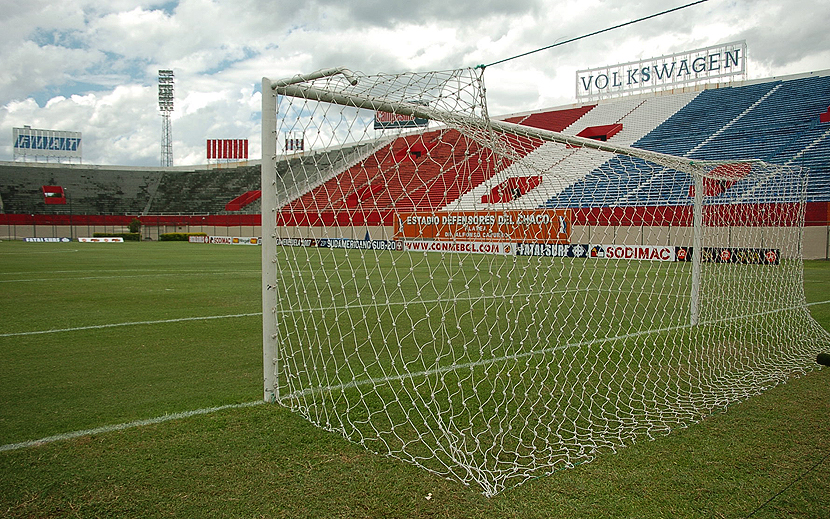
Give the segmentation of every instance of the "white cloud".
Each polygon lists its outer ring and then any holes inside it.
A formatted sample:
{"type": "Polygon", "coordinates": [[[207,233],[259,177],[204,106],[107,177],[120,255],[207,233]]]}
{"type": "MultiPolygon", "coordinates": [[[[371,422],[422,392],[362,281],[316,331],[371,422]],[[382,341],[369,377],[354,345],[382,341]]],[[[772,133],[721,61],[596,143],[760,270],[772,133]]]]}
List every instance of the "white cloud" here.
{"type": "MultiPolygon", "coordinates": [[[[204,163],[206,138],[249,138],[251,156],[259,156],[259,86],[262,75],[277,78],[340,64],[367,73],[457,68],[489,63],[684,4],[680,1],[642,0],[635,3],[598,0],[535,0],[387,1],[200,0],[160,1],[140,4],[127,0],[10,0],[0,27],[0,135],[11,135],[11,127],[24,125],[84,132],[84,162],[153,166],[159,164],[161,123],[156,101],[156,75],[159,68],[172,68],[176,74],[176,109],[173,115],[174,160],[176,164],[204,163]]],[[[535,109],[574,102],[574,74],[576,69],[640,59],[742,38],[748,40],[751,78],[820,70],[830,64],[830,35],[825,26],[830,16],[830,0],[813,1],[808,8],[794,1],[758,0],[751,2],[713,1],[485,69],[489,109],[496,114],[535,109]]],[[[0,160],[12,160],[10,142],[0,137],[0,160]]]]}
{"type": "Polygon", "coordinates": [[[33,92],[75,80],[77,72],[96,63],[102,57],[99,52],[52,45],[38,45],[31,41],[23,41],[17,45],[0,48],[0,61],[3,65],[0,69],[0,99],[20,99],[33,92]]]}

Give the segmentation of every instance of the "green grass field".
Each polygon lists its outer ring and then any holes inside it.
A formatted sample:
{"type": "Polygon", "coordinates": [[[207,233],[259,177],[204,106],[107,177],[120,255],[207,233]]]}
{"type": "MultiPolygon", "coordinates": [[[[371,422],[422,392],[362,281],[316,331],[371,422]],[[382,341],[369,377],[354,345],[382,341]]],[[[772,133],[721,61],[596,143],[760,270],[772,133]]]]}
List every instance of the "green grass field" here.
{"type": "Polygon", "coordinates": [[[705,264],[701,326],[689,327],[691,263],[426,253],[398,253],[320,248],[286,247],[278,251],[278,361],[281,401],[319,426],[337,432],[379,454],[396,456],[447,477],[480,486],[488,496],[542,474],[589,461],[601,453],[687,426],[815,364],[816,345],[799,341],[806,319],[795,311],[784,312],[801,293],[801,270],[790,260],[779,265],[705,264]]]}
{"type": "MultiPolygon", "coordinates": [[[[489,499],[477,489],[446,480],[398,460],[372,454],[336,434],[322,431],[279,405],[230,407],[214,412],[105,432],[100,428],[205,409],[259,401],[262,375],[259,247],[200,246],[180,243],[34,244],[4,242],[0,244],[3,321],[0,327],[0,447],[79,431],[100,429],[92,434],[0,451],[0,513],[10,517],[743,517],[828,517],[830,509],[826,496],[830,486],[830,381],[827,370],[812,372],[655,441],[641,442],[577,467],[534,480],[489,499]]],[[[805,289],[809,302],[830,300],[830,263],[806,262],[805,289]]],[[[816,304],[809,309],[825,328],[830,328],[830,304],[816,304]]],[[[438,280],[436,290],[450,290],[447,280],[438,280]]]]}

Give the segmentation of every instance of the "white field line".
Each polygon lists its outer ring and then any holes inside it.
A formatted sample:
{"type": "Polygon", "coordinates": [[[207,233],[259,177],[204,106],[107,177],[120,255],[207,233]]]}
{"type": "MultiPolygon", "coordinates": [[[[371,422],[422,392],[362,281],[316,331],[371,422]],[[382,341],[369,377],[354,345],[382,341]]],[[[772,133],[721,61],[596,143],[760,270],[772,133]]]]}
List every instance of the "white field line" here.
{"type": "MultiPolygon", "coordinates": [[[[449,303],[499,299],[504,300],[511,300],[532,297],[550,296],[583,292],[600,292],[615,293],[619,291],[610,288],[580,287],[581,288],[533,292],[522,292],[461,297],[449,297],[437,299],[416,299],[401,301],[390,301],[381,303],[375,303],[344,305],[336,305],[324,307],[300,308],[290,308],[277,310],[275,314],[280,315],[297,313],[324,312],[365,308],[371,308],[379,306],[403,306],[424,304],[449,303]]],[[[650,296],[650,291],[631,291],[627,293],[637,293],[650,296]]],[[[675,298],[689,298],[684,294],[675,294],[675,298]]]]}
{"type": "Polygon", "coordinates": [[[117,323],[58,329],[6,333],[0,334],[0,337],[29,336],[34,335],[69,332],[120,327],[143,325],[149,325],[171,323],[193,321],[214,320],[218,319],[261,316],[261,312],[250,313],[208,316],[180,318],[163,320],[131,322],[117,323]]]}
{"type": "Polygon", "coordinates": [[[73,439],[85,436],[101,434],[124,430],[143,426],[157,424],[169,421],[182,419],[194,416],[202,415],[224,410],[250,407],[259,405],[265,403],[265,400],[256,401],[238,404],[233,404],[164,415],[159,417],[106,426],[60,434],[43,438],[38,440],[26,441],[18,443],[4,445],[0,446],[0,452],[11,451],[50,443],[58,441],[73,439]]]}
{"type": "MultiPolygon", "coordinates": [[[[368,379],[320,388],[311,388],[280,397],[282,401],[311,394],[339,390],[371,384],[375,384],[437,374],[455,370],[487,365],[502,361],[517,359],[561,350],[578,346],[595,344],[687,328],[691,325],[680,325],[659,329],[642,331],[615,337],[598,339],[567,344],[545,349],[464,364],[458,364],[436,369],[387,377],[368,379]]],[[[239,404],[235,404],[171,414],[149,419],[60,434],[40,439],[0,446],[0,452],[16,450],[58,441],[72,439],[84,436],[111,432],[216,412],[221,410],[251,407],[266,403],[262,400],[239,404]]],[[[830,299],[818,302],[807,303],[807,305],[762,312],[748,316],[738,316],[719,320],[716,322],[724,322],[741,318],[759,316],[774,313],[830,303],[830,299]]],[[[249,315],[262,315],[260,314],[245,314],[249,315]]]]}
{"type": "MultiPolygon", "coordinates": [[[[182,322],[258,316],[262,316],[261,312],[250,313],[180,318],[161,320],[114,323],[66,328],[20,332],[0,333],[0,338],[7,337],[26,336],[79,331],[141,325],[149,325],[182,322]]],[[[423,299],[384,303],[388,306],[394,306],[418,304],[434,304],[442,302],[456,302],[473,300],[519,298],[523,297],[549,295],[589,290],[591,289],[578,289],[535,293],[521,293],[478,297],[437,299],[427,300],[423,299]]],[[[357,304],[353,305],[332,306],[312,308],[291,308],[283,310],[277,310],[276,315],[312,312],[324,312],[376,307],[379,304],[357,304]]]]}
{"type": "MultiPolygon", "coordinates": [[[[116,279],[158,277],[177,277],[208,274],[215,275],[236,275],[243,272],[255,273],[259,271],[250,270],[252,271],[235,271],[231,272],[223,271],[195,271],[175,272],[164,274],[157,273],[147,274],[120,275],[106,276],[63,277],[59,280],[62,282],[67,282],[85,280],[99,280],[116,279]]],[[[0,280],[0,283],[16,283],[39,282],[48,282],[53,283],[57,280],[54,276],[49,278],[8,279],[4,280],[0,280]]]]}
{"type": "MultiPolygon", "coordinates": [[[[142,325],[149,325],[193,321],[212,320],[230,318],[261,316],[261,312],[180,318],[161,320],[114,323],[66,328],[20,332],[0,333],[0,338],[6,337],[25,336],[90,330],[142,325]]],[[[534,293],[521,293],[475,297],[463,297],[427,300],[423,299],[392,302],[385,303],[386,306],[393,306],[425,304],[434,304],[442,302],[455,302],[494,299],[510,299],[534,296],[540,296],[562,294],[572,292],[588,291],[593,289],[583,288],[566,290],[534,293]]],[[[276,311],[276,315],[313,312],[325,312],[375,307],[379,304],[357,304],[351,305],[334,306],[311,308],[292,308],[276,311]]],[[[593,291],[606,291],[605,288],[593,291]]]]}
{"type": "MultiPolygon", "coordinates": [[[[137,268],[128,270],[131,272],[141,272],[165,274],[186,273],[228,273],[228,269],[166,269],[146,268],[142,269],[137,268]]],[[[49,270],[49,274],[86,274],[90,269],[71,269],[69,270],[49,270]]],[[[36,271],[16,271],[0,272],[0,275],[14,275],[37,274],[43,274],[42,270],[36,271]]],[[[95,269],[96,272],[106,272],[123,273],[125,269],[95,269]]],[[[232,273],[243,272],[261,273],[255,269],[249,270],[236,270],[232,273]]]]}
{"type": "Polygon", "coordinates": [[[35,254],[55,254],[73,252],[79,252],[79,249],[72,249],[68,250],[64,250],[44,251],[4,251],[0,252],[0,255],[12,255],[35,254]]]}

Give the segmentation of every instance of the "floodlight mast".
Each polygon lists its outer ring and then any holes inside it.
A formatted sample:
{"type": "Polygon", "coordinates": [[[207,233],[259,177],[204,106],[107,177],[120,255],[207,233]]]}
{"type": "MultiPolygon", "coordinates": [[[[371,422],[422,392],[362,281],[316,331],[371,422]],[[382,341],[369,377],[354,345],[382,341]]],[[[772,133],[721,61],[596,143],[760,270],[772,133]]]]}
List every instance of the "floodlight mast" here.
{"type": "Polygon", "coordinates": [[[174,109],[174,74],[173,70],[165,69],[158,71],[158,102],[162,117],[161,155],[160,164],[163,167],[173,166],[171,115],[174,109]]]}

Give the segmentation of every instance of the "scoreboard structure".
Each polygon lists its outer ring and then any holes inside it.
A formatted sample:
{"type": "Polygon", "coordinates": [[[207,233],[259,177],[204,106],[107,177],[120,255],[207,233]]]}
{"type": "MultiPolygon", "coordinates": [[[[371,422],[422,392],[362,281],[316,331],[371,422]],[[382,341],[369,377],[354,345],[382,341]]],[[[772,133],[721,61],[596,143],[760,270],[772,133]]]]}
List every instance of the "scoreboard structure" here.
{"type": "Polygon", "coordinates": [[[248,160],[248,139],[208,139],[206,156],[208,160],[248,160]]]}
{"type": "Polygon", "coordinates": [[[26,160],[30,157],[34,160],[44,159],[48,161],[53,158],[58,160],[65,159],[81,161],[82,157],[82,141],[81,132],[64,131],[43,129],[35,129],[27,126],[21,128],[13,127],[13,152],[14,160],[26,160]]]}

